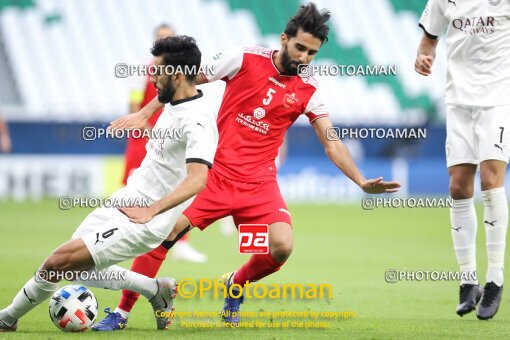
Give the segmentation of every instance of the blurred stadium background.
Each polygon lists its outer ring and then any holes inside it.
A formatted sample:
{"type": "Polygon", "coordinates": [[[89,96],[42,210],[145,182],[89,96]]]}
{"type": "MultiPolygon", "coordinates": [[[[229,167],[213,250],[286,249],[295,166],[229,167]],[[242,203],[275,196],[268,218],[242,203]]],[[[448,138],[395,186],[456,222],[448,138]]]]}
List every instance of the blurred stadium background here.
{"type": "MultiPolygon", "coordinates": [[[[0,0],[0,115],[8,121],[12,142],[12,152],[0,155],[0,277],[5,278],[0,286],[0,305],[4,307],[49,252],[67,239],[91,209],[59,210],[55,199],[60,196],[106,196],[121,185],[125,140],[104,139],[84,142],[81,132],[85,126],[106,127],[110,121],[129,112],[129,95],[134,79],[115,78],[114,68],[117,63],[148,64],[155,26],[166,22],[180,34],[194,35],[205,57],[238,45],[260,45],[279,49],[279,34],[303,0],[0,0]]],[[[510,314],[504,302],[497,317],[489,323],[476,322],[473,314],[460,319],[453,313],[458,297],[458,282],[415,282],[385,283],[384,276],[387,269],[418,270],[458,270],[451,243],[448,209],[380,209],[368,212],[361,209],[362,192],[328,161],[307,119],[299,120],[288,132],[288,156],[279,172],[279,182],[293,216],[295,250],[283,270],[270,277],[266,283],[331,283],[334,288],[333,300],[249,301],[242,310],[295,311],[356,311],[358,318],[333,321],[328,330],[288,329],[277,333],[270,329],[216,330],[183,328],[178,322],[171,326],[172,336],[189,339],[234,336],[239,339],[300,337],[317,338],[399,338],[403,336],[425,338],[507,338],[510,314]]],[[[402,182],[401,196],[447,196],[448,182],[444,151],[445,129],[443,97],[446,75],[445,51],[441,41],[433,75],[427,79],[414,73],[414,58],[422,33],[417,24],[426,0],[315,0],[319,7],[332,10],[330,41],[318,53],[315,64],[398,65],[397,77],[318,77],[335,125],[339,127],[415,127],[427,129],[427,139],[416,140],[345,139],[366,178],[382,175],[402,182]]],[[[167,263],[162,267],[161,276],[214,278],[246,262],[246,256],[236,254],[236,237],[225,238],[215,227],[204,233],[193,232],[192,243],[210,257],[206,264],[167,263]]],[[[48,318],[46,303],[20,322],[20,333],[5,338],[56,338],[59,334],[48,318]]],[[[151,311],[146,301],[136,305],[127,331],[99,337],[139,338],[154,335],[151,311]]],[[[219,310],[222,301],[209,299],[178,300],[178,310],[219,310]]],[[[94,289],[101,308],[116,306],[119,293],[94,289]]],[[[219,106],[224,85],[220,82],[203,86],[212,105],[219,106]]],[[[479,272],[485,275],[484,233],[479,225],[479,272]]],[[[478,206],[479,221],[483,216],[478,206]]]]}
{"type": "MultiPolygon", "coordinates": [[[[13,147],[10,156],[2,156],[0,163],[0,197],[18,200],[81,194],[95,196],[109,193],[120,185],[125,140],[102,139],[92,142],[84,141],[81,133],[84,126],[107,126],[108,122],[129,112],[129,91],[134,79],[115,78],[114,67],[117,63],[147,64],[154,26],[168,22],[178,33],[194,36],[206,57],[230,47],[256,44],[278,49],[279,37],[288,19],[305,0],[191,0],[187,1],[155,0],[64,1],[54,0],[0,0],[0,111],[9,124],[13,147]]],[[[315,60],[315,64],[397,65],[398,77],[318,77],[330,109],[333,123],[340,127],[396,127],[407,126],[427,128],[427,138],[423,140],[345,140],[367,177],[381,175],[404,183],[403,195],[446,195],[448,182],[444,158],[444,120],[443,93],[446,74],[444,48],[440,48],[433,75],[427,79],[414,73],[414,58],[421,33],[417,25],[425,0],[405,0],[335,1],[317,0],[318,6],[332,10],[330,41],[323,47],[315,60]]],[[[288,157],[280,173],[280,183],[285,196],[291,202],[339,202],[359,199],[361,192],[330,164],[307,121],[303,118],[288,133],[288,157]]],[[[219,83],[205,86],[212,105],[219,106],[224,85],[219,83]]]]}

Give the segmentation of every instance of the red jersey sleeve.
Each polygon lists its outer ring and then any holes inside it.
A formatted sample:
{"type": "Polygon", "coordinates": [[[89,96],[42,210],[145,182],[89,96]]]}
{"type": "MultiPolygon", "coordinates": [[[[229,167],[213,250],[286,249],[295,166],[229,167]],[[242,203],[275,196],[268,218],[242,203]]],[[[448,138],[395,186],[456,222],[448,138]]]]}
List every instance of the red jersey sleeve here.
{"type": "Polygon", "coordinates": [[[234,48],[223,52],[218,53],[204,63],[204,65],[212,66],[212,74],[202,74],[202,76],[206,82],[210,82],[218,80],[222,80],[227,82],[230,80],[238,73],[242,66],[244,54],[244,48],[234,48]]]}

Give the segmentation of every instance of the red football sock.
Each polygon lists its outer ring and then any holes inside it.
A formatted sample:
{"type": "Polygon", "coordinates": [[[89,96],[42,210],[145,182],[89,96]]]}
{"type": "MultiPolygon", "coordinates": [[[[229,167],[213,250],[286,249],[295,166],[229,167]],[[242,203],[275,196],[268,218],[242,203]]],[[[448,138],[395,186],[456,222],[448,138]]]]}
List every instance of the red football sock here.
{"type": "MultiPolygon", "coordinates": [[[[135,258],[131,266],[130,270],[144,275],[153,278],[155,277],[167,255],[168,251],[166,248],[161,245],[150,252],[135,258]]],[[[139,294],[132,291],[127,290],[123,290],[121,299],[118,308],[123,310],[127,312],[130,312],[139,297],[139,294]]]]}
{"type": "Polygon", "coordinates": [[[279,270],[280,268],[285,262],[278,262],[269,254],[253,254],[247,262],[236,271],[233,279],[233,283],[243,285],[247,282],[245,281],[253,282],[257,281],[279,270]]]}

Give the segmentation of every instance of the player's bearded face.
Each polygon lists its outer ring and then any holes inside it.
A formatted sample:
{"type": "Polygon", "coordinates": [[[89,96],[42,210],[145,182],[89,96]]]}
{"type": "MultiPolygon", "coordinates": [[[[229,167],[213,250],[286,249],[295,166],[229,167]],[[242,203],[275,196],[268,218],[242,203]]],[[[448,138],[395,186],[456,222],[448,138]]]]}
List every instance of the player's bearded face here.
{"type": "Polygon", "coordinates": [[[298,65],[300,64],[299,60],[292,60],[289,54],[288,48],[288,44],[282,47],[281,63],[284,69],[286,74],[291,75],[297,75],[298,71],[298,65]]]}
{"type": "MultiPolygon", "coordinates": [[[[158,93],[158,98],[159,102],[163,103],[167,103],[171,101],[175,93],[176,89],[172,79],[176,79],[175,75],[168,74],[164,73],[158,74],[152,75],[150,80],[156,88],[158,93]]],[[[155,65],[164,68],[164,60],[162,56],[155,57],[155,65]]]]}
{"type": "Polygon", "coordinates": [[[162,78],[156,83],[156,87],[158,91],[158,101],[162,103],[167,103],[171,101],[174,95],[176,90],[173,84],[172,79],[173,76],[168,75],[168,76],[163,77],[159,77],[162,78]]]}
{"type": "Polygon", "coordinates": [[[283,67],[285,74],[292,75],[297,75],[298,71],[298,66],[301,64],[309,64],[311,63],[322,44],[321,40],[310,33],[306,32],[299,28],[295,37],[290,37],[284,33],[282,33],[282,46],[280,60],[281,66],[283,67]]]}

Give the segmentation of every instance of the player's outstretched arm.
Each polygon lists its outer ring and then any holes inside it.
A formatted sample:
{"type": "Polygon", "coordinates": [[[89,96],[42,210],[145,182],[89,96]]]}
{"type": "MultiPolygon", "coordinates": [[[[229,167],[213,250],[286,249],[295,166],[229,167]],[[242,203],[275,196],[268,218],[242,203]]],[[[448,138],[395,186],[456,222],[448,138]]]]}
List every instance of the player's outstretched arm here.
{"type": "Polygon", "coordinates": [[[436,48],[438,43],[438,39],[433,39],[428,36],[424,33],[418,49],[417,56],[415,63],[415,71],[420,74],[425,76],[429,76],[432,71],[432,67],[436,54],[436,48]]]}
{"type": "Polygon", "coordinates": [[[156,97],[139,111],[137,112],[126,115],[110,123],[108,129],[112,131],[126,129],[144,129],[147,125],[147,120],[151,117],[153,113],[163,108],[164,104],[159,102],[157,95],[156,97]]]}
{"type": "Polygon", "coordinates": [[[374,179],[366,180],[361,174],[346,146],[341,141],[339,138],[333,138],[332,134],[327,133],[328,129],[333,127],[328,117],[321,117],[314,121],[312,125],[319,139],[324,147],[327,156],[345,175],[358,185],[364,192],[376,194],[396,192],[401,185],[397,182],[389,182],[383,181],[382,177],[374,179]]]}
{"type": "Polygon", "coordinates": [[[155,216],[173,208],[184,202],[199,193],[206,185],[208,170],[208,166],[200,163],[187,163],[187,177],[169,194],[147,207],[119,208],[119,210],[123,213],[134,223],[147,223],[155,216]]]}

